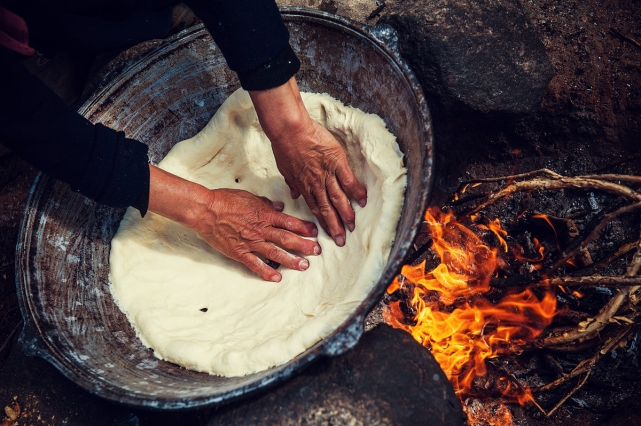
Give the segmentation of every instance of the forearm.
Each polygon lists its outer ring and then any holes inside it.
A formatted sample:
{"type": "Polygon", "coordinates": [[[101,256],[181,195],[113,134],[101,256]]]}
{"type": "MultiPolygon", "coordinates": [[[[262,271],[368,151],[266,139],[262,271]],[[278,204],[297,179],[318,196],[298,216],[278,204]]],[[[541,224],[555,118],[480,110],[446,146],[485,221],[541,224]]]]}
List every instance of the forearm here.
{"type": "Polygon", "coordinates": [[[286,135],[291,134],[296,134],[305,131],[311,124],[311,120],[302,100],[301,95],[294,76],[288,82],[278,87],[261,91],[250,91],[249,93],[257,113],[261,126],[272,143],[279,143],[286,139],[286,135]]]}
{"type": "Polygon", "coordinates": [[[195,228],[202,214],[207,211],[212,201],[212,192],[201,185],[186,180],[163,170],[150,164],[150,185],[148,210],[191,228],[195,228]]]}
{"type": "Polygon", "coordinates": [[[137,141],[125,138],[124,133],[109,129],[100,124],[94,125],[69,107],[38,79],[29,73],[15,56],[4,47],[0,47],[0,132],[1,142],[22,158],[49,175],[69,184],[73,190],[99,202],[114,207],[126,207],[133,204],[140,195],[148,179],[147,146],[137,141]]]}

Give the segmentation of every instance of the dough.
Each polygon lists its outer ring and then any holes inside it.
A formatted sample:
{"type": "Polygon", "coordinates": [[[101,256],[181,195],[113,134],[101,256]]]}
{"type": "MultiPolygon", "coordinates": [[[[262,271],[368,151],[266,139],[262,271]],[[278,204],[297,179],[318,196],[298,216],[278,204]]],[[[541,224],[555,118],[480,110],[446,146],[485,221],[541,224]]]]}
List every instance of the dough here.
{"type": "MultiPolygon", "coordinates": [[[[111,291],[117,304],[126,315],[143,343],[154,350],[157,357],[197,371],[231,377],[253,373],[287,362],[335,330],[367,296],[381,274],[386,263],[400,216],[406,182],[406,172],[396,140],[379,117],[344,105],[329,96],[303,93],[302,97],[311,117],[329,129],[345,148],[351,168],[368,190],[368,204],[364,209],[352,202],[356,215],[355,233],[347,231],[346,245],[341,249],[320,229],[318,240],[323,250],[321,256],[308,256],[310,267],[305,273],[280,267],[282,282],[265,282],[243,265],[221,255],[190,229],[152,213],[142,218],[136,209],[128,209],[111,244],[110,265],[111,291]]],[[[162,169],[210,188],[238,188],[285,203],[284,213],[317,223],[302,197],[292,201],[287,185],[277,169],[269,141],[262,131],[248,93],[240,89],[228,98],[205,128],[194,137],[177,144],[159,165],[162,169]]]]}

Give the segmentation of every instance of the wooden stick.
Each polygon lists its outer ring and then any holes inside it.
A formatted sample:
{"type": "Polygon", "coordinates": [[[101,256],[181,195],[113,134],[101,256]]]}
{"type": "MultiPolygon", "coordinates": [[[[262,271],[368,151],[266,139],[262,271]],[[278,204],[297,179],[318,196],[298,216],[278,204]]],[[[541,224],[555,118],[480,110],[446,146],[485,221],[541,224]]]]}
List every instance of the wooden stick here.
{"type": "Polygon", "coordinates": [[[581,179],[564,177],[555,180],[545,179],[535,179],[519,182],[515,182],[502,189],[502,190],[490,193],[487,200],[465,214],[467,216],[476,213],[494,203],[502,198],[517,192],[541,190],[550,190],[569,189],[598,190],[611,193],[636,202],[636,204],[641,203],[641,194],[625,186],[605,181],[601,181],[596,179],[581,179]]]}
{"type": "Polygon", "coordinates": [[[0,347],[0,354],[4,353],[3,352],[8,346],[12,341],[13,338],[18,330],[19,330],[23,323],[23,320],[20,320],[18,324],[13,328],[9,335],[0,347]]]}
{"type": "MultiPolygon", "coordinates": [[[[579,340],[583,340],[591,338],[598,334],[605,326],[611,323],[611,319],[628,298],[630,294],[639,290],[641,285],[629,285],[621,288],[619,292],[614,296],[610,300],[595,317],[581,323],[575,332],[569,333],[565,333],[560,336],[554,336],[548,337],[542,340],[541,345],[546,347],[557,346],[579,340]]],[[[627,278],[635,278],[641,268],[641,235],[635,254],[627,269],[625,276],[627,278]]]]}
{"type": "Polygon", "coordinates": [[[637,183],[641,183],[641,176],[626,175],[610,174],[603,174],[601,175],[591,175],[579,176],[576,178],[595,179],[599,179],[609,181],[617,181],[637,183]]]}
{"type": "Polygon", "coordinates": [[[547,414],[546,412],[546,416],[549,417],[559,408],[564,404],[567,399],[568,399],[585,384],[589,376],[590,376],[591,371],[590,369],[574,388],[559,401],[547,414]]]}
{"type": "Polygon", "coordinates": [[[583,271],[590,271],[587,273],[593,274],[599,269],[606,267],[620,257],[625,255],[636,248],[638,244],[638,241],[634,241],[623,245],[617,249],[614,253],[607,257],[600,260],[593,265],[589,268],[583,271]]]}
{"type": "Polygon", "coordinates": [[[613,28],[610,28],[610,32],[619,38],[632,44],[638,48],[641,49],[641,43],[621,33],[613,28]]]}
{"type": "Polygon", "coordinates": [[[634,331],[635,327],[628,324],[615,336],[607,340],[603,346],[597,350],[595,354],[589,358],[583,360],[569,373],[562,376],[546,385],[536,388],[530,388],[534,392],[539,392],[549,390],[559,386],[568,380],[591,370],[600,358],[609,352],[623,340],[627,338],[632,331],[634,331]]]}
{"type": "Polygon", "coordinates": [[[499,182],[504,180],[508,181],[512,181],[522,179],[529,178],[542,175],[547,175],[553,179],[559,179],[563,177],[563,176],[551,170],[547,169],[540,169],[533,171],[529,172],[515,175],[487,178],[481,178],[463,181],[461,185],[476,183],[484,183],[499,182]]]}
{"type": "Polygon", "coordinates": [[[638,202],[621,208],[611,213],[606,214],[601,221],[584,240],[582,243],[567,254],[563,254],[561,258],[549,269],[548,274],[556,270],[567,263],[567,261],[573,258],[584,249],[586,249],[589,244],[596,239],[603,229],[613,220],[621,216],[635,211],[641,209],[641,203],[638,202]]]}
{"type": "Polygon", "coordinates": [[[594,275],[590,276],[568,276],[556,277],[548,279],[544,279],[538,282],[528,285],[529,288],[536,288],[561,285],[568,286],[588,286],[592,287],[597,286],[620,286],[641,285],[641,276],[632,277],[624,276],[603,276],[594,275]]]}

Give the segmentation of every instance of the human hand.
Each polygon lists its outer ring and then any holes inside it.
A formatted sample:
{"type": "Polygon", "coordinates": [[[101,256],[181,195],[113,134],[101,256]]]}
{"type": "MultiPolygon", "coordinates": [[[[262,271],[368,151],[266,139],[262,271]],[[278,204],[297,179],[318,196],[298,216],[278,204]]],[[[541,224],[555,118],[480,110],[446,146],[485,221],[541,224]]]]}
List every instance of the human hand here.
{"type": "Polygon", "coordinates": [[[227,257],[242,263],[266,280],[277,282],[281,281],[282,275],[260,259],[259,254],[291,269],[303,271],[309,267],[309,261],[290,252],[296,252],[305,255],[320,255],[321,249],[317,242],[302,237],[317,237],[318,232],[314,224],[282,213],[283,203],[272,201],[264,197],[258,197],[246,191],[230,189],[220,189],[210,190],[194,183],[187,181],[150,165],[151,176],[149,210],[180,223],[196,231],[207,243],[227,257]]]}
{"type": "Polygon", "coordinates": [[[230,189],[211,190],[213,197],[209,208],[194,228],[205,241],[220,252],[230,258],[239,261],[266,280],[278,282],[283,278],[276,270],[266,264],[256,255],[261,255],[291,269],[303,271],[309,268],[309,262],[305,259],[289,252],[297,252],[306,255],[319,255],[322,251],[316,242],[301,237],[316,237],[318,232],[314,224],[282,213],[284,205],[280,202],[274,202],[264,197],[258,197],[246,191],[230,189]]]}
{"type": "Polygon", "coordinates": [[[306,110],[294,78],[282,86],[264,91],[250,92],[262,127],[272,143],[272,147],[278,168],[290,188],[292,198],[298,198],[301,194],[320,224],[339,246],[345,245],[345,226],[352,232],[355,227],[355,214],[349,202],[348,195],[352,196],[363,208],[367,203],[367,192],[351,171],[344,151],[336,139],[322,126],[310,118],[306,110]]]}

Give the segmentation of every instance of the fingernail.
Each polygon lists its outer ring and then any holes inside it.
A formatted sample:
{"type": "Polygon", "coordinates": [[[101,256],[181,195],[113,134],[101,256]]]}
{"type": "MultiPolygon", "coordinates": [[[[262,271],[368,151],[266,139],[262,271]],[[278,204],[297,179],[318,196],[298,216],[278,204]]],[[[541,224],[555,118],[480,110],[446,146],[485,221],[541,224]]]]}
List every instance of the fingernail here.
{"type": "Polygon", "coordinates": [[[345,242],[345,240],[343,236],[337,236],[335,239],[336,244],[341,247],[344,246],[345,242]]]}
{"type": "Polygon", "coordinates": [[[299,262],[299,268],[303,270],[307,270],[309,267],[309,262],[306,260],[304,259],[299,262]]]}
{"type": "Polygon", "coordinates": [[[322,251],[321,247],[318,245],[316,245],[313,250],[314,254],[316,255],[320,255],[322,251]]]}
{"type": "Polygon", "coordinates": [[[273,275],[271,279],[271,281],[276,282],[280,282],[281,280],[281,276],[277,274],[278,275],[273,275]]]}
{"type": "Polygon", "coordinates": [[[365,199],[361,199],[358,203],[361,207],[365,207],[367,203],[367,200],[365,199]]]}
{"type": "Polygon", "coordinates": [[[318,232],[317,228],[314,228],[312,232],[313,237],[317,237],[318,236],[318,232]]]}
{"type": "Polygon", "coordinates": [[[284,203],[280,202],[273,202],[273,206],[276,210],[281,211],[284,209],[284,203]]]}
{"type": "Polygon", "coordinates": [[[355,228],[355,227],[354,223],[347,223],[347,226],[350,232],[353,232],[355,228]]]}

